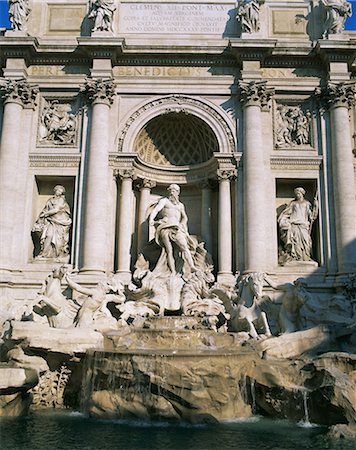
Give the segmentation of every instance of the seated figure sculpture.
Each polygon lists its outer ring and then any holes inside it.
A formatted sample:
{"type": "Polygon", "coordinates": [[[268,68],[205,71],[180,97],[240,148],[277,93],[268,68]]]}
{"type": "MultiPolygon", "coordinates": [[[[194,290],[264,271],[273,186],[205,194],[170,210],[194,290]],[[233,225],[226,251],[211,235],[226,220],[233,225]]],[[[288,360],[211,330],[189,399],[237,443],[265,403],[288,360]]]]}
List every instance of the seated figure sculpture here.
{"type": "Polygon", "coordinates": [[[156,229],[155,235],[155,239],[158,245],[162,247],[163,251],[156,267],[163,271],[167,269],[174,275],[181,272],[185,275],[196,270],[193,259],[192,253],[194,253],[196,247],[194,241],[189,234],[187,224],[188,220],[183,203],[179,202],[180,187],[176,184],[171,184],[167,189],[170,195],[167,197],[160,199],[151,212],[149,220],[151,225],[154,225],[156,229]],[[161,212],[162,219],[155,220],[157,215],[161,212]],[[182,259],[181,263],[176,251],[181,253],[182,259]]]}
{"type": "Polygon", "coordinates": [[[282,265],[295,261],[304,262],[312,261],[311,256],[312,245],[311,232],[312,226],[318,214],[318,200],[315,196],[313,207],[309,201],[304,198],[305,194],[305,190],[301,187],[294,188],[295,197],[278,217],[278,222],[280,230],[280,238],[283,246],[279,260],[282,265]]]}

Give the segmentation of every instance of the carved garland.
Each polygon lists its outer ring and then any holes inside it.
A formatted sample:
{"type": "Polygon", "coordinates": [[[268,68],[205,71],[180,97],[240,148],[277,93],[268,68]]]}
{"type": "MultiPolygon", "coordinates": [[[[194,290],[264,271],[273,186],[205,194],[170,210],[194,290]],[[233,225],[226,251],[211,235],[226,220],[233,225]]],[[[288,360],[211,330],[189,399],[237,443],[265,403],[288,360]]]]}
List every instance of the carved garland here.
{"type": "Polygon", "coordinates": [[[235,140],[232,132],[225,121],[220,114],[216,112],[213,108],[197,100],[187,97],[179,95],[174,95],[172,96],[152,101],[144,105],[137,110],[130,116],[120,134],[118,141],[118,150],[120,153],[123,149],[123,145],[128,131],[131,126],[143,113],[159,106],[167,104],[168,106],[165,112],[168,113],[173,111],[176,112],[184,112],[186,111],[183,105],[190,105],[205,110],[208,114],[216,119],[222,127],[229,144],[229,149],[231,153],[235,152],[235,140]],[[177,106],[172,109],[171,103],[175,103],[177,106]]]}

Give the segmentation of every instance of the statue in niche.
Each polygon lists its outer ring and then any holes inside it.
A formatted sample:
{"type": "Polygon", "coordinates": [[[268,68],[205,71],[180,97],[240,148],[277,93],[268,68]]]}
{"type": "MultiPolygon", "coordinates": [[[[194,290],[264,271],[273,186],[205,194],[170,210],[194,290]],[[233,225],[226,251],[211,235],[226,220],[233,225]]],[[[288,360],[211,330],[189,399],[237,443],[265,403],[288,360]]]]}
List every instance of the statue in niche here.
{"type": "Polygon", "coordinates": [[[193,239],[189,235],[187,226],[188,220],[183,203],[179,202],[180,187],[175,184],[171,184],[167,189],[169,193],[168,197],[160,199],[153,209],[150,215],[149,220],[150,225],[155,226],[155,239],[157,244],[163,249],[159,260],[157,266],[161,271],[168,269],[174,276],[178,271],[186,274],[196,271],[192,255],[196,246],[193,239]],[[161,213],[161,218],[155,221],[158,213],[161,213]],[[180,259],[178,252],[182,255],[180,259]]]}
{"type": "Polygon", "coordinates": [[[241,24],[241,28],[242,32],[248,33],[252,33],[260,31],[260,16],[259,18],[260,11],[260,7],[264,2],[264,0],[240,0],[238,4],[237,13],[237,19],[241,24]]]}
{"type": "Polygon", "coordinates": [[[27,26],[27,21],[30,11],[29,4],[29,0],[9,0],[8,4],[9,10],[9,19],[12,25],[12,29],[16,31],[25,31],[27,26]]]}
{"type": "Polygon", "coordinates": [[[330,34],[339,34],[343,32],[345,22],[347,17],[351,17],[352,13],[352,8],[351,3],[344,0],[320,0],[321,5],[323,6],[326,12],[326,19],[323,26],[324,27],[323,38],[326,38],[330,34]]]}
{"type": "Polygon", "coordinates": [[[318,214],[318,200],[316,195],[314,199],[313,206],[305,197],[305,190],[301,187],[294,188],[295,197],[281,213],[278,218],[278,221],[282,246],[279,259],[280,264],[284,265],[295,261],[302,262],[312,261],[311,256],[312,244],[311,233],[313,224],[318,214]]]}
{"type": "Polygon", "coordinates": [[[113,1],[107,0],[93,0],[91,4],[91,10],[88,17],[90,19],[94,19],[94,26],[92,30],[93,32],[98,31],[112,31],[112,24],[114,12],[116,8],[113,4],[113,1]]]}
{"type": "Polygon", "coordinates": [[[310,129],[311,115],[309,111],[304,112],[301,106],[290,106],[279,104],[276,110],[276,147],[286,147],[305,145],[310,144],[310,129]]]}
{"type": "Polygon", "coordinates": [[[67,259],[69,254],[69,233],[72,222],[70,208],[65,197],[65,188],[59,184],[54,187],[54,196],[47,201],[33,227],[32,232],[40,234],[40,252],[37,258],[46,258],[60,260],[67,259]]]}
{"type": "Polygon", "coordinates": [[[79,304],[65,297],[62,292],[63,290],[61,284],[62,280],[66,276],[68,269],[66,266],[62,266],[54,269],[47,277],[43,284],[43,285],[34,302],[33,312],[41,316],[46,316],[50,327],[55,328],[68,328],[72,326],[80,306],[79,304]]]}
{"type": "Polygon", "coordinates": [[[67,145],[75,143],[77,124],[77,117],[71,112],[71,106],[68,104],[61,104],[56,100],[48,103],[42,112],[40,133],[42,142],[52,143],[58,145],[67,145]]]}

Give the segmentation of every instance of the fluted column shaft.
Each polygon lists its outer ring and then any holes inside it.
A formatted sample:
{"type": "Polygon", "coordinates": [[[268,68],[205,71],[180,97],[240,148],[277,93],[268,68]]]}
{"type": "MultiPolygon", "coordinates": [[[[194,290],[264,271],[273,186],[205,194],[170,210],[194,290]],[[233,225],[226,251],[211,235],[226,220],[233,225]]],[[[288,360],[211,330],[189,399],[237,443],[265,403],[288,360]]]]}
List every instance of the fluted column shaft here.
{"type": "Polygon", "coordinates": [[[264,208],[265,200],[265,178],[267,173],[263,153],[262,115],[261,110],[263,104],[267,104],[271,92],[267,90],[264,83],[256,83],[252,82],[246,85],[240,85],[241,93],[241,99],[244,106],[244,144],[243,159],[244,181],[244,205],[245,255],[245,270],[250,272],[253,271],[263,271],[266,263],[266,251],[265,253],[267,219],[264,208]]]}
{"type": "Polygon", "coordinates": [[[137,254],[140,254],[142,250],[149,240],[149,230],[146,216],[149,205],[150,200],[151,190],[157,184],[152,180],[146,179],[142,179],[138,186],[140,190],[139,208],[138,215],[137,225],[138,233],[137,254]]]}
{"type": "Polygon", "coordinates": [[[338,266],[340,273],[356,271],[356,212],[355,189],[352,146],[349,113],[349,108],[354,98],[354,86],[341,84],[339,85],[329,85],[328,90],[328,97],[330,108],[331,136],[332,152],[332,167],[334,187],[336,238],[338,262],[338,266]]]}
{"type": "Polygon", "coordinates": [[[92,114],[87,168],[86,181],[86,192],[84,212],[84,232],[82,266],[81,271],[105,272],[108,268],[108,228],[109,172],[108,162],[109,146],[109,132],[110,106],[113,100],[113,87],[110,82],[96,81],[91,80],[85,87],[85,91],[92,103],[92,114]]]}
{"type": "MultiPolygon", "coordinates": [[[[23,259],[23,254],[14,251],[16,239],[22,242],[21,237],[15,236],[14,229],[19,222],[24,223],[25,218],[23,216],[24,212],[19,201],[19,195],[25,196],[25,192],[19,192],[16,184],[17,180],[26,178],[26,172],[20,174],[18,169],[26,170],[27,168],[23,161],[25,157],[20,145],[21,141],[22,120],[23,106],[34,103],[38,90],[31,87],[23,80],[19,81],[8,81],[3,88],[5,100],[2,131],[0,146],[0,260],[0,269],[18,268],[23,259]]],[[[24,252],[24,248],[19,249],[24,252]]]]}
{"type": "Polygon", "coordinates": [[[121,180],[120,205],[118,227],[117,252],[118,264],[118,269],[117,271],[125,280],[130,278],[131,250],[132,240],[133,208],[133,192],[132,187],[134,175],[134,171],[129,169],[120,171],[119,173],[121,180]]]}

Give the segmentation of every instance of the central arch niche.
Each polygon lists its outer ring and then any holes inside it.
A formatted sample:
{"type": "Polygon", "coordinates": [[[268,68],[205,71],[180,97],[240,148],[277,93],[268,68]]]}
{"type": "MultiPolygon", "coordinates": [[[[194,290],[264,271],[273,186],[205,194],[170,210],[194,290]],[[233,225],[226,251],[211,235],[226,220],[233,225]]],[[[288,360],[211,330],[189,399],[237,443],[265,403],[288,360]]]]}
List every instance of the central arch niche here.
{"type": "Polygon", "coordinates": [[[139,156],[145,162],[161,166],[188,166],[202,163],[207,161],[212,158],[214,152],[218,152],[219,148],[218,142],[214,133],[208,125],[202,120],[194,115],[183,112],[171,112],[156,117],[150,120],[139,132],[134,142],[134,150],[139,156]]]}

